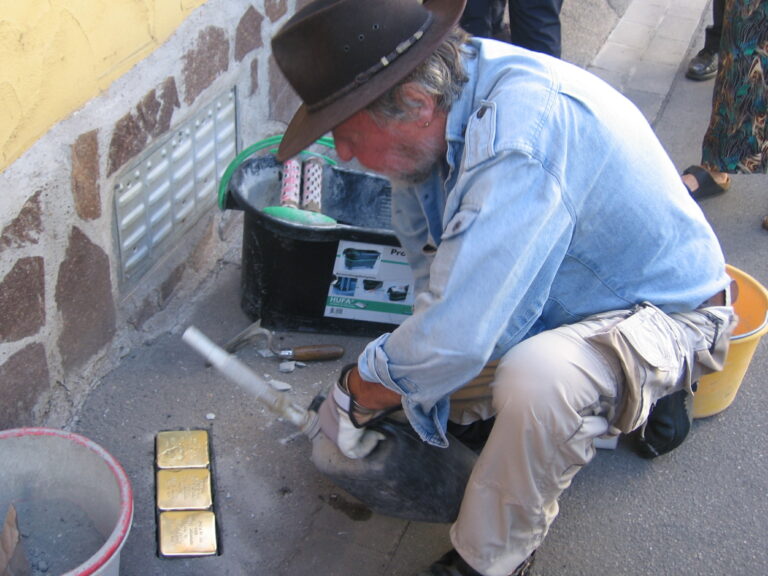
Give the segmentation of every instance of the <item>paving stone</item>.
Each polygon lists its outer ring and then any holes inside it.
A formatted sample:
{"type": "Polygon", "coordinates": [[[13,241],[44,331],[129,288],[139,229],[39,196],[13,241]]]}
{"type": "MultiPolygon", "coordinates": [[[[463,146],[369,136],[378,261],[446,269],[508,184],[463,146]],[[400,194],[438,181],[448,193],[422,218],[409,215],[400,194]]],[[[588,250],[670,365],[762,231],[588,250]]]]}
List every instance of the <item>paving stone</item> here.
{"type": "Polygon", "coordinates": [[[99,190],[99,182],[100,174],[99,167],[98,130],[93,130],[78,137],[72,147],[72,170],[71,174],[72,192],[76,211],[79,217],[84,220],[95,220],[101,216],[101,202],[99,190]]]}
{"type": "Polygon", "coordinates": [[[710,0],[673,0],[674,6],[674,12],[679,15],[684,15],[687,17],[692,17],[699,19],[703,16],[711,20],[712,13],[710,0]]]}
{"type": "Polygon", "coordinates": [[[254,59],[251,63],[250,70],[250,77],[251,81],[250,94],[251,95],[255,94],[259,88],[259,81],[258,77],[259,71],[259,63],[258,59],[254,59]]]}
{"type": "Polygon", "coordinates": [[[627,85],[627,89],[638,90],[658,94],[663,96],[667,94],[677,72],[678,68],[678,64],[663,64],[659,62],[641,61],[637,65],[633,74],[627,85]]]}
{"type": "Polygon", "coordinates": [[[62,320],[62,328],[58,341],[64,371],[69,372],[81,366],[110,341],[115,331],[116,315],[111,286],[108,257],[101,248],[89,240],[87,236],[77,227],[73,227],[70,233],[65,257],[59,269],[56,285],[55,298],[62,320]]]}
{"type": "Polygon", "coordinates": [[[245,56],[254,50],[263,46],[263,42],[261,32],[261,25],[264,18],[253,6],[250,6],[241,19],[237,26],[235,40],[235,59],[239,62],[243,60],[245,56]]]}
{"type": "Polygon", "coordinates": [[[633,2],[628,8],[622,19],[623,22],[630,22],[642,24],[653,27],[657,27],[665,16],[668,9],[667,5],[653,4],[645,2],[633,2]]]}
{"type": "Polygon", "coordinates": [[[625,89],[623,94],[632,101],[645,116],[649,123],[654,124],[660,112],[666,95],[648,92],[641,90],[625,89]]]}
{"type": "Polygon", "coordinates": [[[175,80],[172,76],[167,78],[158,88],[151,91],[141,100],[137,107],[137,113],[141,126],[151,137],[156,138],[166,133],[170,128],[174,110],[181,107],[175,80]]]}
{"type": "Polygon", "coordinates": [[[189,105],[224,72],[228,70],[229,64],[229,41],[226,31],[218,27],[211,26],[206,28],[199,33],[195,47],[183,55],[184,64],[182,72],[184,91],[184,102],[189,105]]]}
{"type": "Polygon", "coordinates": [[[627,74],[631,73],[644,51],[642,49],[621,44],[609,40],[591,64],[591,68],[597,68],[622,74],[627,74]]]}
{"type": "Polygon", "coordinates": [[[19,213],[3,230],[0,236],[0,252],[7,248],[16,248],[31,244],[37,244],[43,230],[41,200],[41,191],[38,190],[26,201],[19,213]]]}
{"type": "Polygon", "coordinates": [[[143,130],[137,117],[133,113],[129,113],[118,120],[113,131],[109,152],[108,161],[109,166],[107,175],[110,176],[119,169],[127,162],[141,152],[148,141],[148,136],[145,130],[143,130]]]}
{"type": "Polygon", "coordinates": [[[287,13],[287,8],[285,0],[265,0],[265,12],[270,21],[274,22],[278,20],[287,13]]]}
{"type": "Polygon", "coordinates": [[[28,345],[9,357],[7,361],[0,366],[0,417],[0,429],[34,425],[35,421],[32,410],[36,403],[39,395],[49,387],[49,370],[44,346],[40,343],[33,343],[28,345]]]}
{"type": "Polygon", "coordinates": [[[688,17],[688,18],[673,15],[664,19],[658,29],[658,36],[662,38],[668,38],[689,43],[700,22],[699,18],[688,17]]]}
{"type": "Polygon", "coordinates": [[[0,283],[0,342],[13,342],[35,334],[45,325],[45,298],[44,259],[40,257],[25,257],[17,260],[12,268],[0,283]]]}
{"type": "Polygon", "coordinates": [[[144,96],[133,111],[125,115],[117,122],[113,131],[108,154],[108,176],[120,169],[123,165],[143,151],[150,139],[161,135],[169,130],[174,112],[180,105],[176,83],[174,77],[169,77],[156,89],[152,90],[144,96]]]}
{"type": "Polygon", "coordinates": [[[600,78],[615,88],[620,90],[625,80],[627,74],[625,71],[611,70],[591,66],[586,69],[591,73],[600,78]]]}
{"type": "Polygon", "coordinates": [[[635,22],[629,22],[622,20],[616,27],[610,36],[608,41],[621,45],[641,50],[645,50],[651,42],[656,32],[656,26],[649,26],[635,22]]]}
{"type": "Polygon", "coordinates": [[[650,62],[679,66],[680,62],[684,59],[689,47],[689,43],[683,41],[661,37],[657,37],[644,54],[643,59],[650,62]]]}

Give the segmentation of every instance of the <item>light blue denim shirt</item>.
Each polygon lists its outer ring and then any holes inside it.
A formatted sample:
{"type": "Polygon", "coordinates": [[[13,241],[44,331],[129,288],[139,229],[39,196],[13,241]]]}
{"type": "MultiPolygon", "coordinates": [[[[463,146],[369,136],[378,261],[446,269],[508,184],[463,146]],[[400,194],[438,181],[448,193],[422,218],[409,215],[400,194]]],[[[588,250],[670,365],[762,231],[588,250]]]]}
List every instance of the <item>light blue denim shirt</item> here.
{"type": "Polygon", "coordinates": [[[357,363],[363,378],[380,383],[403,395],[403,407],[412,426],[425,441],[444,447],[450,394],[476,376],[487,361],[498,358],[525,337],[605,311],[630,308],[646,300],[667,312],[691,310],[729,284],[720,244],[648,123],[636,107],[602,80],[573,65],[500,42],[473,39],[466,62],[469,80],[448,116],[446,134],[448,145],[445,166],[436,167],[431,180],[418,187],[393,190],[393,225],[414,269],[417,296],[413,314],[392,332],[369,343],[357,363]]]}

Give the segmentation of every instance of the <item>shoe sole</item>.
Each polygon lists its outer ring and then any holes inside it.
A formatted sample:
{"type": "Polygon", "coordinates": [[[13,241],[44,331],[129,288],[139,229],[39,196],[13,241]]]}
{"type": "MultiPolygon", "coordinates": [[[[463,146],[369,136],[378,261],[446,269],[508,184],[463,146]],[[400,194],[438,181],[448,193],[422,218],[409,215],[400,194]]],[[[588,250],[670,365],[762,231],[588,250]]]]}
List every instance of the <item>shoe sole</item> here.
{"type": "Polygon", "coordinates": [[[695,73],[686,72],[685,77],[692,80],[699,81],[703,81],[708,80],[713,78],[718,74],[716,69],[714,72],[703,75],[693,74],[695,73]]]}

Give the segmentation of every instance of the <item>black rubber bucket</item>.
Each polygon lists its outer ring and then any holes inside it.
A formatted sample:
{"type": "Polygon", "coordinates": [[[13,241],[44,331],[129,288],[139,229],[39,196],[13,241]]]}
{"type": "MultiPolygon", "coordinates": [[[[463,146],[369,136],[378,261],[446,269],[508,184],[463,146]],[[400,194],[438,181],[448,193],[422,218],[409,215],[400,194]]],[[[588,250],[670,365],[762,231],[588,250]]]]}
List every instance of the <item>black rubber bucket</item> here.
{"type": "MultiPolygon", "coordinates": [[[[223,208],[242,210],[244,214],[241,284],[241,308],[248,317],[255,321],[260,319],[265,327],[276,329],[366,335],[373,335],[392,330],[396,324],[326,316],[329,289],[337,280],[333,272],[340,241],[364,242],[399,249],[400,245],[391,228],[391,189],[387,180],[374,175],[330,165],[323,167],[322,213],[337,221],[331,225],[308,225],[279,218],[264,212],[263,208],[279,205],[281,185],[281,165],[270,155],[247,158],[230,177],[223,208]]],[[[370,264],[373,256],[362,252],[357,255],[365,265],[370,264]]]]}

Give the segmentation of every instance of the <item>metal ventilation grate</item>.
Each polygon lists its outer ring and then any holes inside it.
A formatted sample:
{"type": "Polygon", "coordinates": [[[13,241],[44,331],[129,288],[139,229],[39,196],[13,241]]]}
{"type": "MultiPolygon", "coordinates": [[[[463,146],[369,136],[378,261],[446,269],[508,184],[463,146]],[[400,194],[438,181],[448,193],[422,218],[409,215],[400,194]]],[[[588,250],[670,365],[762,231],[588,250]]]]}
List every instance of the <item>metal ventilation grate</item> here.
{"type": "Polygon", "coordinates": [[[237,151],[235,90],[232,88],[194,116],[175,128],[169,136],[151,148],[137,161],[126,168],[116,180],[114,197],[121,278],[123,282],[135,281],[180,241],[186,231],[208,210],[215,206],[219,180],[237,151]]]}

